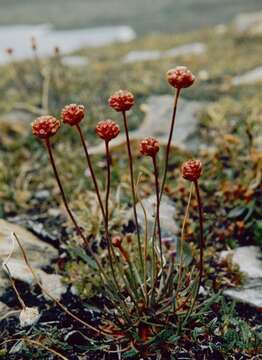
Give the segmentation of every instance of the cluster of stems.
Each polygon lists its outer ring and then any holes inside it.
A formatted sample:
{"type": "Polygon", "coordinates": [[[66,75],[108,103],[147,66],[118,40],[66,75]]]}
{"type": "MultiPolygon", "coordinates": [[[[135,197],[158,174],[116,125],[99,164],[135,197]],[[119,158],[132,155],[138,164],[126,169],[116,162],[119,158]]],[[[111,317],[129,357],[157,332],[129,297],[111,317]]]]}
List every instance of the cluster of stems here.
{"type": "MultiPolygon", "coordinates": [[[[80,124],[84,114],[83,107],[72,104],[67,106],[62,112],[63,123],[68,123],[75,128],[79,135],[91,176],[98,203],[100,207],[104,226],[104,231],[108,252],[108,259],[110,267],[110,274],[103,266],[98,255],[92,250],[90,242],[86,237],[84,231],[79,225],[76,217],[70,208],[56,165],[50,140],[51,133],[46,125],[39,122],[33,126],[33,132],[45,141],[53,171],[60,190],[65,208],[78,234],[81,238],[86,249],[94,259],[106,289],[113,302],[117,303],[121,315],[129,326],[135,324],[130,315],[131,311],[123,294],[123,289],[126,290],[133,304],[132,308],[139,320],[143,319],[147,308],[162,300],[163,308],[159,313],[165,313],[171,303],[176,299],[181,288],[185,288],[182,283],[184,274],[183,263],[183,236],[191,198],[191,192],[183,224],[179,255],[178,278],[176,290],[169,285],[174,283],[169,280],[174,278],[174,261],[164,255],[162,243],[160,207],[161,199],[165,189],[178,102],[181,89],[191,85],[193,77],[182,66],[179,70],[175,69],[168,78],[169,83],[176,89],[169,135],[165,153],[163,174],[161,184],[159,178],[159,171],[157,161],[157,153],[159,149],[159,144],[155,138],[148,138],[141,142],[140,152],[151,157],[155,184],[156,203],[154,227],[151,242],[148,241],[147,220],[147,215],[138,191],[135,181],[133,158],[129,135],[127,111],[133,105],[131,93],[121,91],[110,99],[113,108],[122,114],[126,140],[128,158],[134,220],[136,228],[139,265],[132,261],[130,255],[122,245],[122,238],[112,239],[109,227],[109,205],[111,182],[111,158],[109,145],[110,141],[118,135],[120,127],[111,120],[98,123],[96,130],[97,134],[104,140],[107,167],[106,186],[104,199],[100,192],[96,176],[80,124]],[[138,222],[137,203],[141,204],[145,219],[144,240],[143,242],[138,222]],[[170,294],[168,300],[164,299],[166,294],[170,294]],[[156,237],[160,241],[156,244],[156,237]],[[151,263],[151,269],[147,264],[151,263]]],[[[188,310],[184,315],[184,320],[189,317],[193,309],[198,295],[203,273],[203,252],[204,246],[203,223],[203,213],[198,181],[201,171],[201,163],[193,159],[190,164],[185,163],[182,173],[183,177],[194,184],[198,205],[200,229],[200,253],[198,277],[191,294],[173,309],[175,313],[190,300],[188,310]]]]}

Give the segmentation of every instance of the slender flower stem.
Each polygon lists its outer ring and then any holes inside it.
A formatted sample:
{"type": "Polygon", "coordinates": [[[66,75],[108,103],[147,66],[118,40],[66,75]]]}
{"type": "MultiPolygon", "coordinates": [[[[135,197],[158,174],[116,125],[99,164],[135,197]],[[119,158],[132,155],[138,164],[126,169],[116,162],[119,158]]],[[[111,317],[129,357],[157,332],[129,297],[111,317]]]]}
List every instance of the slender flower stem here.
{"type": "MultiPolygon", "coordinates": [[[[120,295],[121,290],[116,278],[116,276],[113,264],[112,256],[114,253],[109,233],[108,224],[108,220],[109,216],[108,211],[108,206],[110,187],[110,156],[109,152],[108,143],[106,143],[107,170],[107,180],[106,201],[105,208],[104,208],[102,200],[95,175],[92,164],[81,128],[79,124],[77,124],[76,127],[80,136],[80,138],[85,154],[88,165],[91,175],[95,189],[98,201],[100,206],[105,227],[105,231],[106,239],[108,250],[109,261],[115,286],[120,295]]],[[[123,300],[124,307],[126,308],[126,305],[123,300]]],[[[118,298],[122,300],[120,296],[118,298]]]]}
{"type": "Polygon", "coordinates": [[[88,165],[91,175],[95,189],[98,201],[101,209],[103,220],[105,225],[106,241],[107,243],[109,260],[112,273],[115,284],[117,287],[118,291],[121,291],[118,283],[116,277],[113,265],[112,256],[113,251],[110,237],[109,232],[108,225],[109,219],[108,206],[110,187],[110,156],[109,151],[108,144],[109,143],[105,142],[106,147],[107,169],[107,188],[106,193],[105,210],[104,208],[102,200],[97,182],[90,157],[88,151],[81,128],[79,124],[77,124],[76,127],[79,133],[81,141],[85,154],[88,165]]]}
{"type": "Polygon", "coordinates": [[[84,243],[96,262],[97,265],[106,280],[107,277],[105,273],[99,260],[92,250],[88,241],[84,235],[73,214],[69,207],[63,187],[58,173],[54,159],[50,142],[49,138],[48,137],[45,141],[49,156],[49,157],[53,170],[57,183],[59,187],[63,202],[68,214],[74,225],[78,235],[81,237],[84,243]]]}
{"type": "MultiPolygon", "coordinates": [[[[105,142],[105,146],[107,163],[107,183],[106,188],[105,211],[105,224],[106,234],[108,246],[109,257],[110,265],[114,280],[116,285],[119,292],[120,294],[121,290],[117,280],[113,263],[112,258],[113,260],[113,255],[116,259],[116,257],[110,236],[109,231],[108,225],[109,223],[109,197],[110,193],[111,177],[110,164],[111,160],[110,157],[109,144],[106,140],[105,142]]],[[[132,265],[130,262],[128,254],[126,250],[120,245],[119,250],[125,261],[127,262],[131,272],[132,275],[133,273],[132,265]]],[[[132,295],[132,294],[128,288],[128,291],[134,303],[138,310],[138,306],[137,302],[132,295]]],[[[121,275],[124,282],[125,284],[125,280],[124,275],[120,270],[120,275],[121,275]]],[[[131,284],[130,285],[132,288],[131,284]]]]}
{"type": "Polygon", "coordinates": [[[177,107],[178,100],[180,93],[181,89],[177,87],[176,92],[176,93],[174,101],[173,113],[172,117],[171,124],[168,141],[166,149],[165,159],[164,172],[163,177],[160,194],[160,200],[161,200],[165,185],[166,181],[168,166],[169,161],[169,157],[171,145],[173,134],[175,123],[177,107]]]}
{"type": "Polygon", "coordinates": [[[4,262],[3,269],[4,267],[7,274],[12,287],[15,293],[20,304],[22,309],[25,310],[26,308],[26,306],[18,291],[14,281],[12,277],[12,275],[7,264],[5,263],[4,262]]]}
{"type": "Polygon", "coordinates": [[[128,154],[129,162],[130,176],[132,193],[133,201],[133,210],[136,228],[137,234],[139,253],[140,261],[141,265],[141,269],[143,269],[143,265],[142,248],[141,244],[139,227],[136,206],[136,201],[135,186],[134,181],[133,166],[133,162],[131,149],[129,136],[127,120],[126,112],[124,111],[122,112],[123,116],[124,124],[126,137],[128,154]]]}
{"type": "Polygon", "coordinates": [[[140,176],[139,176],[136,187],[136,195],[139,203],[142,209],[144,216],[145,225],[144,236],[144,286],[145,302],[145,306],[148,306],[148,302],[147,283],[147,275],[148,249],[148,222],[146,210],[140,197],[138,189],[138,185],[140,180],[140,176]]]}
{"type": "Polygon", "coordinates": [[[79,133],[81,141],[85,154],[88,165],[91,175],[92,179],[95,189],[97,197],[101,210],[103,217],[104,221],[105,219],[105,211],[103,205],[103,204],[98,186],[95,174],[93,168],[92,164],[88,151],[83,134],[81,128],[79,124],[77,124],[76,127],[79,133]]]}
{"type": "Polygon", "coordinates": [[[205,244],[204,239],[203,222],[204,224],[203,215],[203,211],[201,198],[199,189],[198,180],[194,181],[194,182],[197,199],[199,216],[200,234],[200,240],[199,244],[200,248],[199,272],[198,277],[196,290],[194,295],[193,300],[187,313],[184,319],[182,324],[178,328],[181,329],[191,314],[195,305],[199,292],[202,278],[203,274],[203,256],[204,248],[205,244]]]}
{"type": "Polygon", "coordinates": [[[109,201],[110,189],[111,179],[110,162],[110,158],[109,145],[108,141],[105,141],[106,158],[107,162],[107,179],[106,188],[105,209],[105,230],[107,243],[109,259],[110,266],[115,284],[119,292],[121,291],[120,287],[116,278],[115,270],[114,269],[112,256],[114,253],[111,240],[109,233],[109,201]]]}
{"type": "Polygon", "coordinates": [[[25,338],[21,339],[23,340],[25,344],[30,345],[34,347],[39,348],[39,347],[44,349],[54,355],[54,356],[59,358],[63,360],[69,360],[68,358],[62,355],[62,354],[55,350],[49,347],[38,341],[27,338],[25,338]]]}
{"type": "MultiPolygon", "coordinates": [[[[156,159],[156,155],[152,157],[154,169],[155,184],[156,198],[157,200],[156,215],[158,230],[159,244],[160,254],[161,268],[163,271],[163,259],[162,240],[161,232],[160,217],[160,195],[159,188],[158,171],[156,159]]],[[[153,245],[154,247],[154,242],[153,245]]]]}
{"type": "Polygon", "coordinates": [[[204,241],[204,237],[203,222],[204,224],[203,215],[203,210],[201,198],[199,188],[198,182],[197,180],[194,182],[196,194],[197,198],[199,215],[200,235],[200,252],[199,271],[199,277],[198,284],[194,301],[193,302],[193,307],[194,305],[196,300],[198,296],[202,278],[203,274],[203,255],[205,243],[204,241]]]}
{"type": "MultiPolygon", "coordinates": [[[[170,150],[174,129],[176,116],[177,106],[178,101],[181,89],[177,87],[174,101],[173,112],[172,116],[171,125],[170,129],[169,136],[166,148],[165,161],[163,177],[159,197],[159,202],[161,203],[162,196],[163,194],[166,181],[168,167],[170,150]]],[[[153,241],[152,239],[153,245],[155,241],[155,237],[157,222],[157,217],[154,222],[153,233],[153,241]]],[[[152,294],[153,296],[153,292],[152,290],[152,294]]]]}
{"type": "Polygon", "coordinates": [[[74,314],[65,306],[58,300],[45,288],[44,288],[39,280],[37,275],[35,271],[31,265],[29,261],[26,253],[18,237],[14,232],[13,235],[22,253],[22,255],[26,264],[32,275],[36,283],[45,294],[53,301],[67,314],[75,320],[87,327],[91,330],[97,332],[95,333],[104,334],[108,334],[104,330],[94,327],[80,318],[76,315],[74,314]]]}
{"type": "Polygon", "coordinates": [[[178,275],[178,283],[176,293],[177,296],[181,286],[182,275],[183,257],[183,248],[184,236],[184,232],[186,224],[187,218],[188,220],[189,209],[191,201],[193,187],[193,183],[191,183],[190,192],[186,209],[185,214],[183,221],[181,233],[180,244],[180,252],[179,250],[180,257],[180,261],[178,275]]]}

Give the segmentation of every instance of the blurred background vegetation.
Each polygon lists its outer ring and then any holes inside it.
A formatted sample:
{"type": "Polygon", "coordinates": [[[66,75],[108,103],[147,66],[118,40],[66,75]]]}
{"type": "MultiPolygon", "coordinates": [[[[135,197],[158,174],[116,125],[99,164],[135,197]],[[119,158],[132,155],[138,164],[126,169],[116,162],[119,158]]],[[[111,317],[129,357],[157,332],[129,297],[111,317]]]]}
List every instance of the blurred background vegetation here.
{"type": "Polygon", "coordinates": [[[118,0],[47,0],[43,1],[31,0],[0,0],[0,25],[52,23],[56,28],[63,29],[68,29],[86,27],[116,25],[128,25],[134,28],[138,34],[145,34],[152,31],[161,32],[171,32],[191,30],[210,26],[230,21],[239,12],[251,12],[261,8],[261,0],[146,0],[134,0],[130,1],[118,0]]]}

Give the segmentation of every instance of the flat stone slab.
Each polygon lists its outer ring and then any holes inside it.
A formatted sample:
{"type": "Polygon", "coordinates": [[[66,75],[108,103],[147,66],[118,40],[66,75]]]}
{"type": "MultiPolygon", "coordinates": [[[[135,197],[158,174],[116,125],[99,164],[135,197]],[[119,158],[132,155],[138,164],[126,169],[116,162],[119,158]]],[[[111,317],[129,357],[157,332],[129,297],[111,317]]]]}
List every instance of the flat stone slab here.
{"type": "MultiPolygon", "coordinates": [[[[177,225],[174,219],[176,212],[175,208],[174,203],[165,196],[163,196],[161,201],[160,210],[160,220],[162,233],[162,237],[170,237],[174,238],[177,233],[178,229],[177,225]]],[[[150,238],[153,233],[153,228],[155,220],[156,202],[156,198],[153,194],[147,198],[143,199],[142,198],[142,202],[147,214],[148,226],[148,234],[150,238]]],[[[141,204],[137,203],[136,207],[137,209],[138,221],[140,226],[145,230],[145,224],[144,213],[142,209],[141,204]]],[[[133,213],[131,211],[131,216],[133,213]]]]}
{"type": "Polygon", "coordinates": [[[158,59],[169,57],[174,57],[190,55],[200,55],[206,52],[207,46],[203,43],[196,42],[192,43],[186,44],[172,48],[166,51],[154,50],[142,50],[132,51],[127,54],[123,59],[123,63],[131,63],[145,61],[160,60],[158,59]]]}
{"type": "Polygon", "coordinates": [[[238,301],[260,308],[262,308],[262,279],[253,280],[249,279],[248,280],[244,286],[240,289],[228,289],[223,292],[226,295],[238,301]]]}
{"type": "MultiPolygon", "coordinates": [[[[155,95],[149,97],[147,101],[143,106],[146,113],[144,120],[138,129],[130,132],[130,137],[131,141],[138,141],[148,136],[153,136],[157,138],[162,146],[167,144],[170,128],[173,106],[173,96],[169,95],[155,95]]],[[[175,127],[172,140],[172,146],[177,146],[183,149],[195,150],[198,148],[199,142],[198,137],[194,135],[197,129],[198,121],[198,113],[208,104],[204,102],[190,101],[179,98],[175,127]]],[[[127,141],[123,132],[118,137],[110,142],[110,148],[112,149],[124,144],[127,141]]],[[[97,146],[89,148],[90,154],[104,154],[104,145],[102,142],[97,146]]]]}
{"type": "Polygon", "coordinates": [[[69,67],[84,67],[88,65],[88,59],[87,57],[79,56],[63,56],[61,60],[63,64],[69,67]]]}
{"type": "Polygon", "coordinates": [[[242,288],[232,288],[224,290],[224,294],[229,296],[235,299],[249,304],[256,307],[262,308],[262,253],[259,247],[255,246],[243,246],[245,247],[240,247],[232,251],[225,251],[221,253],[221,258],[225,258],[227,256],[232,256],[232,261],[239,266],[240,271],[246,274],[247,278],[245,283],[242,288]]]}
{"type": "Polygon", "coordinates": [[[247,72],[241,75],[234,77],[232,81],[233,85],[238,86],[240,85],[255,84],[258,82],[262,82],[262,66],[260,66],[247,72]]]}
{"type": "MultiPolygon", "coordinates": [[[[12,241],[11,236],[12,233],[16,233],[27,255],[30,264],[39,278],[43,286],[49,290],[55,298],[59,299],[66,290],[65,286],[62,284],[60,275],[45,273],[41,268],[49,265],[52,260],[58,256],[58,251],[52,246],[42,241],[21,226],[8,222],[0,218],[0,260],[1,264],[8,259],[7,258],[11,251],[13,252],[11,256],[6,263],[13,278],[19,280],[23,281],[31,285],[35,283],[33,276],[25,263],[19,247],[17,243],[12,241]]],[[[0,294],[4,292],[6,288],[10,284],[4,271],[1,266],[0,271],[0,294]]]]}
{"type": "Polygon", "coordinates": [[[246,13],[240,14],[235,18],[234,23],[234,27],[237,33],[242,34],[254,36],[257,35],[262,35],[262,11],[258,12],[252,13],[246,13]]]}

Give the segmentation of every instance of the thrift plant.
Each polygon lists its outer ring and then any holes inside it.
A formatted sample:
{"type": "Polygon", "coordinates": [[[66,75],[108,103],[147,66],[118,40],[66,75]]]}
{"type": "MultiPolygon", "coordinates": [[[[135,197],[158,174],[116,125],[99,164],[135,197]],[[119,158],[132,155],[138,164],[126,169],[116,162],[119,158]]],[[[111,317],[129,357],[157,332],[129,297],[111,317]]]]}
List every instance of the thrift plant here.
{"type": "Polygon", "coordinates": [[[167,348],[179,338],[193,315],[199,310],[196,306],[203,274],[204,239],[203,232],[203,212],[199,185],[202,169],[201,160],[188,160],[181,167],[181,176],[192,184],[184,219],[180,241],[177,245],[177,250],[175,254],[164,249],[161,228],[160,204],[164,192],[176,116],[176,112],[180,94],[183,89],[193,85],[195,77],[186,67],[182,66],[167,71],[167,79],[170,85],[175,88],[174,103],[169,136],[166,148],[163,175],[159,172],[158,155],[160,148],[158,140],[152,137],[148,137],[141,141],[139,149],[141,154],[151,158],[155,182],[155,194],[156,198],[155,215],[155,221],[152,238],[148,237],[147,213],[138,192],[139,179],[135,179],[134,172],[134,160],[130,143],[128,123],[128,111],[135,105],[135,99],[132,93],[126,90],[119,90],[108,99],[108,105],[121,114],[124,126],[129,164],[130,190],[132,197],[132,205],[137,244],[132,243],[127,246],[122,235],[112,236],[109,230],[109,204],[111,185],[111,166],[110,142],[120,134],[120,126],[112,120],[99,121],[95,130],[97,135],[105,143],[106,169],[106,189],[104,194],[99,188],[95,169],[92,163],[81,128],[85,113],[85,109],[83,105],[72,104],[65,106],[61,112],[61,120],[49,115],[39,117],[32,124],[32,131],[34,135],[45,143],[54,175],[58,185],[64,205],[77,233],[81,239],[87,255],[95,261],[97,272],[101,278],[105,295],[111,305],[111,311],[105,313],[100,323],[95,327],[79,318],[57,301],[55,302],[71,317],[88,327],[92,333],[94,340],[98,336],[103,337],[104,341],[113,341],[121,347],[122,351],[130,352],[130,357],[133,353],[148,354],[157,348],[160,340],[166,343],[167,348]],[[91,241],[86,237],[84,229],[80,226],[76,217],[71,210],[56,164],[52,144],[52,139],[60,129],[62,122],[70,126],[78,132],[90,172],[104,224],[104,235],[107,247],[107,263],[102,262],[98,252],[93,250],[91,241]],[[199,249],[199,257],[196,261],[196,265],[188,268],[185,262],[183,239],[184,228],[187,220],[193,185],[195,190],[198,207],[200,232],[199,249]],[[137,204],[143,208],[145,223],[142,229],[138,224],[137,204]],[[132,246],[132,251],[127,250],[132,246]]]}

